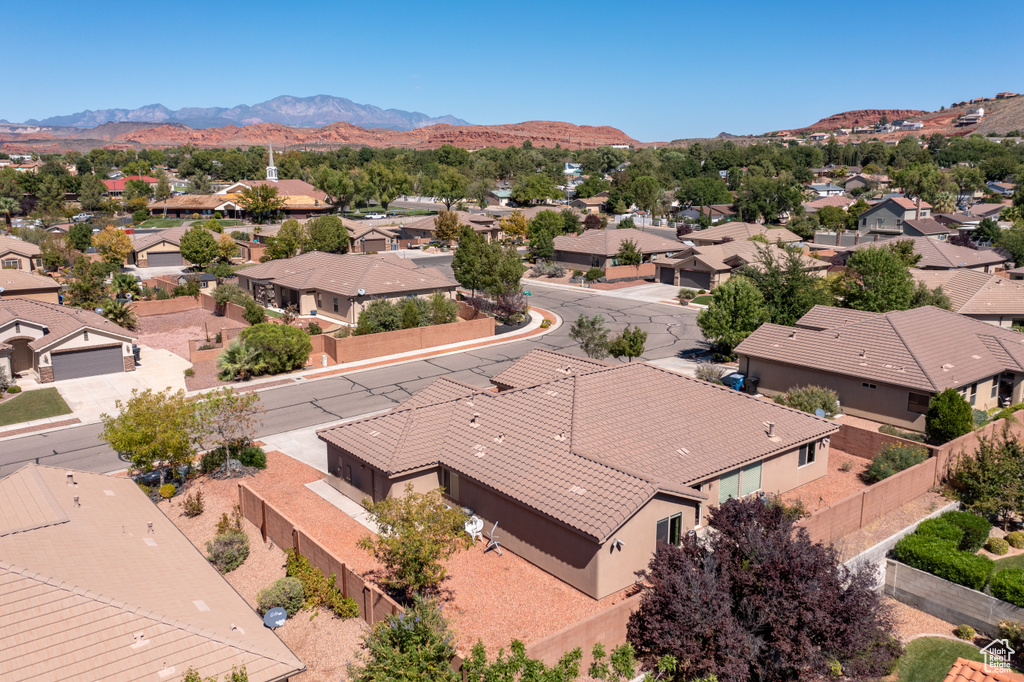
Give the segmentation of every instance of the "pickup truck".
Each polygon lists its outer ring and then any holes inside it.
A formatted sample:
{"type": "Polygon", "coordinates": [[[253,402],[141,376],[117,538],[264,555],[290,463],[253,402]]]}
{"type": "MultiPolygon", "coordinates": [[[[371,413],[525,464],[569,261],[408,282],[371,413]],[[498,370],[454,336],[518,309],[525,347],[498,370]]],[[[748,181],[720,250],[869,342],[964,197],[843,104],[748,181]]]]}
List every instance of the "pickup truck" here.
{"type": "Polygon", "coordinates": [[[365,219],[384,219],[388,216],[383,213],[369,213],[364,216],[365,219]]]}
{"type": "Polygon", "coordinates": [[[85,222],[90,220],[94,216],[89,213],[80,213],[72,217],[72,221],[76,223],[79,222],[85,222]]]}

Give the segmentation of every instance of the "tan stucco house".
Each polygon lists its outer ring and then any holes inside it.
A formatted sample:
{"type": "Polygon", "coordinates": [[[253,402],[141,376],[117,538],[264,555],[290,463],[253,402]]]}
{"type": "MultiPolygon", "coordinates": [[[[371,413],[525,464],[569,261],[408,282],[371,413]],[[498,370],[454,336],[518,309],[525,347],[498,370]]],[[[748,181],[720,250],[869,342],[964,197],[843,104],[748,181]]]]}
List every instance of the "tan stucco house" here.
{"type": "Polygon", "coordinates": [[[59,297],[61,286],[57,281],[49,277],[24,270],[15,270],[5,269],[0,271],[0,300],[12,298],[20,298],[37,300],[56,304],[60,302],[59,297]]]}
{"type": "Polygon", "coordinates": [[[594,598],[603,598],[635,583],[635,571],[645,567],[659,543],[678,543],[684,534],[703,525],[708,509],[730,498],[788,490],[826,474],[829,436],[839,430],[836,423],[642,363],[604,366],[538,348],[493,379],[507,389],[497,393],[441,378],[386,414],[318,431],[327,446],[329,483],[356,500],[403,494],[408,483],[418,492],[441,487],[453,505],[470,508],[490,532],[495,523],[501,545],[594,598]]]}
{"type": "Polygon", "coordinates": [[[790,244],[802,241],[799,236],[785,228],[773,228],[757,223],[730,222],[706,229],[693,232],[685,236],[683,240],[697,246],[707,246],[735,241],[747,240],[758,235],[765,238],[772,244],[780,243],[790,244]]]}
{"type": "MultiPolygon", "coordinates": [[[[709,291],[727,281],[737,272],[748,266],[760,267],[761,252],[768,252],[776,261],[783,262],[787,257],[785,250],[773,244],[766,244],[752,240],[742,240],[707,246],[697,246],[685,248],[673,258],[658,261],[655,265],[656,269],[655,281],[666,284],[709,291]]],[[[815,259],[808,256],[801,256],[801,261],[808,272],[823,276],[830,266],[830,262],[815,259]]]]}
{"type": "Polygon", "coordinates": [[[1011,327],[1024,324],[1024,281],[1009,279],[999,275],[964,269],[950,270],[924,270],[910,268],[915,281],[923,283],[930,289],[940,288],[950,301],[952,312],[1001,327],[1011,327]]]}
{"type": "Polygon", "coordinates": [[[561,235],[554,238],[554,252],[552,260],[568,268],[584,270],[594,267],[604,269],[619,265],[617,255],[624,241],[633,241],[642,255],[642,264],[652,263],[661,258],[670,258],[684,247],[680,242],[667,239],[648,232],[628,228],[626,229],[603,229],[587,230],[581,235],[561,235]]]}
{"type": "Polygon", "coordinates": [[[999,406],[1001,401],[1024,402],[1024,335],[948,311],[929,306],[884,314],[815,305],[794,327],[764,324],[736,347],[741,374],[759,379],[759,390],[766,395],[776,395],[796,386],[813,385],[827,386],[837,392],[844,413],[922,432],[930,399],[947,388],[957,389],[975,409],[984,410],[999,406]]]}
{"type": "Polygon", "coordinates": [[[140,267],[158,267],[183,266],[187,264],[183,258],[180,249],[180,243],[182,236],[192,227],[184,224],[179,226],[162,230],[160,232],[134,236],[132,240],[132,251],[128,258],[128,263],[140,267]]]}
{"type": "Polygon", "coordinates": [[[41,267],[41,251],[39,246],[11,236],[0,235],[0,269],[10,269],[30,271],[41,267]]]}

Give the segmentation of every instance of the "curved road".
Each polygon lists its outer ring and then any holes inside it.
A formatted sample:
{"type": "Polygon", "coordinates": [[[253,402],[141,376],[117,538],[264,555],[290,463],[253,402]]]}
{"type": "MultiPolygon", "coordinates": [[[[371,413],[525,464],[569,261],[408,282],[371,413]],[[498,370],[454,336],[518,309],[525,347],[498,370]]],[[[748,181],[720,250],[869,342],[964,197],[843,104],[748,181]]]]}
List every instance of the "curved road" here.
{"type": "MultiPolygon", "coordinates": [[[[349,418],[386,409],[403,400],[438,377],[445,376],[482,387],[490,386],[489,379],[530,350],[540,347],[582,356],[577,344],[569,337],[569,327],[579,315],[602,314],[614,334],[627,324],[643,328],[649,334],[643,359],[650,360],[676,356],[705,346],[692,311],[661,304],[640,302],[612,296],[538,285],[531,287],[531,303],[560,315],[564,321],[561,327],[543,336],[385,367],[364,370],[340,376],[271,388],[260,392],[266,413],[256,435],[261,437],[349,418]]],[[[90,424],[0,442],[0,476],[10,474],[25,461],[91,471],[105,472],[124,468],[115,453],[98,440],[100,424],[90,424]]],[[[436,267],[450,275],[450,256],[416,258],[421,265],[436,267]]]]}

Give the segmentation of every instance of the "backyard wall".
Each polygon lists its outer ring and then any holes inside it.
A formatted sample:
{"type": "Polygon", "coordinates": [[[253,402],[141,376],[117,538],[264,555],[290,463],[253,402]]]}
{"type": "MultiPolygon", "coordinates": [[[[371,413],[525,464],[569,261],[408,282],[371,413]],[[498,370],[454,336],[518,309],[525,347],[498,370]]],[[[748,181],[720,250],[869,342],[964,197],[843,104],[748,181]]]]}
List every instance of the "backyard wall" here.
{"type": "Polygon", "coordinates": [[[453,323],[359,336],[355,336],[339,339],[327,334],[322,335],[322,353],[326,353],[335,364],[352,362],[466,341],[494,336],[495,320],[488,316],[481,316],[475,319],[458,321],[453,323]]]}
{"type": "Polygon", "coordinates": [[[131,303],[131,309],[135,312],[138,317],[144,317],[175,313],[201,308],[202,304],[194,298],[187,296],[161,300],[137,301],[131,303]]]}
{"type": "Polygon", "coordinates": [[[650,262],[635,266],[630,266],[626,265],[618,266],[608,266],[605,270],[605,277],[608,282],[614,281],[636,279],[649,279],[655,277],[655,262],[650,262]]]}
{"type": "Polygon", "coordinates": [[[884,445],[889,444],[926,446],[917,442],[885,434],[877,431],[841,423],[839,432],[831,436],[831,447],[857,457],[870,460],[881,451],[884,445]]]}
{"type": "Polygon", "coordinates": [[[526,648],[526,655],[539,660],[552,667],[566,653],[578,647],[583,650],[583,659],[580,666],[581,670],[587,670],[592,660],[591,652],[595,643],[603,643],[608,654],[616,647],[626,642],[626,627],[630,616],[639,606],[643,594],[637,594],[621,602],[546,637],[529,644],[526,648]]]}

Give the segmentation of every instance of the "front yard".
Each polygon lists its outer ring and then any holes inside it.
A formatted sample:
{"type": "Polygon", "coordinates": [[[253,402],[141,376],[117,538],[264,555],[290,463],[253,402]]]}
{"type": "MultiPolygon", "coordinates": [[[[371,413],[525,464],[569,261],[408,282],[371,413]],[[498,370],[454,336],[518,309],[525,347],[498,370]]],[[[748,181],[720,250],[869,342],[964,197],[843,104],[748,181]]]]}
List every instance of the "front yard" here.
{"type": "Polygon", "coordinates": [[[26,391],[0,402],[0,426],[4,426],[62,415],[70,414],[71,410],[59,393],[57,388],[47,388],[35,390],[26,391]]]}

